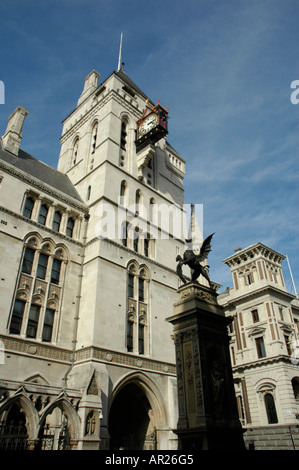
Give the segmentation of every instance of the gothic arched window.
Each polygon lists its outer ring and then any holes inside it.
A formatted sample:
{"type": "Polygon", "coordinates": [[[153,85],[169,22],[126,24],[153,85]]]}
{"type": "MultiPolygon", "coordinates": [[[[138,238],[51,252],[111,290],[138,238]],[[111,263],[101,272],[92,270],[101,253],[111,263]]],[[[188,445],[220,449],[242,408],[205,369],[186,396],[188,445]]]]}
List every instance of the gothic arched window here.
{"type": "Polygon", "coordinates": [[[128,268],[128,288],[127,292],[128,300],[127,323],[126,340],[127,352],[138,352],[138,354],[145,354],[148,348],[147,333],[148,304],[147,304],[149,284],[149,272],[147,266],[139,266],[136,261],[132,261],[128,268]]]}
{"type": "Polygon", "coordinates": [[[122,150],[126,151],[127,139],[127,124],[126,120],[123,120],[121,124],[121,133],[120,146],[122,150]]]}
{"type": "Polygon", "coordinates": [[[92,156],[95,152],[96,145],[97,141],[98,125],[98,123],[95,123],[92,130],[91,139],[91,145],[90,152],[92,156]]]}
{"type": "Polygon", "coordinates": [[[78,153],[79,142],[79,138],[76,138],[73,146],[72,157],[72,164],[75,165],[77,161],[78,153]]]}
{"type": "Polygon", "coordinates": [[[9,324],[9,334],[21,334],[38,340],[50,342],[52,338],[57,316],[59,311],[60,300],[62,297],[62,289],[67,259],[65,247],[60,246],[55,249],[55,245],[51,239],[42,244],[42,239],[37,235],[32,235],[27,241],[24,251],[20,272],[16,288],[16,294],[9,324]]]}

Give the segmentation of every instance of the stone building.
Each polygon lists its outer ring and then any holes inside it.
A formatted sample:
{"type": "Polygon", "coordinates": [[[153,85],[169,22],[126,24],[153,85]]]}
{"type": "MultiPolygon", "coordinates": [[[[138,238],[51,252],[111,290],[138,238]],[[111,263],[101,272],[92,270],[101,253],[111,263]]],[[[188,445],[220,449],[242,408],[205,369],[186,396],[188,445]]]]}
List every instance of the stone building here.
{"type": "Polygon", "coordinates": [[[230,334],[231,338],[230,344],[231,358],[239,415],[245,432],[244,436],[247,448],[267,450],[282,449],[299,449],[298,421],[299,417],[299,367],[298,363],[299,331],[299,300],[287,291],[284,280],[281,263],[285,257],[272,249],[259,242],[245,249],[236,249],[235,254],[224,260],[232,272],[233,286],[218,296],[219,303],[224,306],[227,315],[233,318],[230,334]]]}
{"type": "Polygon", "coordinates": [[[28,111],[20,105],[10,117],[0,144],[0,248],[1,252],[0,359],[0,445],[2,449],[117,449],[123,447],[130,449],[175,449],[177,444],[173,430],[177,422],[175,359],[171,325],[165,320],[171,314],[178,284],[175,258],[184,248],[184,236],[177,232],[177,219],[184,225],[184,202],[183,181],[186,163],[167,141],[167,110],[152,102],[121,68],[99,84],[99,74],[93,70],[85,79],[83,90],[75,108],[63,122],[58,170],[50,167],[21,149],[22,128],[28,111]]]}

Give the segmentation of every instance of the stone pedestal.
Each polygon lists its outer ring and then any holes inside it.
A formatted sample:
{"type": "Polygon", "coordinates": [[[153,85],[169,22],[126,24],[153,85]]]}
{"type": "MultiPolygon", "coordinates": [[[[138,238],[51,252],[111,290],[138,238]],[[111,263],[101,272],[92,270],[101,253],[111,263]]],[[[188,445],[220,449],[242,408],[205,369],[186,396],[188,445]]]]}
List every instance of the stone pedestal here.
{"type": "Polygon", "coordinates": [[[225,317],[223,308],[217,302],[217,293],[209,288],[195,282],[186,284],[178,289],[179,300],[174,306],[174,315],[166,319],[174,326],[174,338],[176,353],[179,415],[176,432],[179,443],[179,450],[245,450],[242,429],[238,416],[234,390],[229,350],[229,339],[227,329],[230,320],[225,317]]]}

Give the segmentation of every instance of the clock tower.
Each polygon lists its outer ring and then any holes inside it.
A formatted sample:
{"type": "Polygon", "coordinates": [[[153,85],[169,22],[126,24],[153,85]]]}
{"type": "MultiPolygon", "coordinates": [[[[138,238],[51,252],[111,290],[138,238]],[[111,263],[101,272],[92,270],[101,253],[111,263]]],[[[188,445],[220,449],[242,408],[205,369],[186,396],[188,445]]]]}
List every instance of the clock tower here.
{"type": "Polygon", "coordinates": [[[82,360],[74,365],[68,377],[68,385],[81,389],[81,383],[91,370],[95,370],[104,396],[101,426],[101,448],[121,446],[128,435],[134,435],[134,440],[145,448],[173,449],[176,444],[176,437],[172,431],[177,423],[175,357],[171,325],[164,320],[176,299],[178,280],[176,273],[176,256],[184,251],[185,237],[177,232],[177,215],[183,224],[185,218],[183,181],[185,172],[185,161],[166,140],[168,132],[168,110],[150,100],[122,69],[113,73],[98,85],[100,74],[94,71],[86,77],[82,93],[75,108],[63,122],[58,169],[69,177],[88,209],[89,217],[84,234],[80,299],[76,345],[82,360]],[[131,406],[132,396],[136,398],[139,407],[131,406]],[[140,434],[146,428],[146,437],[140,434]]]}

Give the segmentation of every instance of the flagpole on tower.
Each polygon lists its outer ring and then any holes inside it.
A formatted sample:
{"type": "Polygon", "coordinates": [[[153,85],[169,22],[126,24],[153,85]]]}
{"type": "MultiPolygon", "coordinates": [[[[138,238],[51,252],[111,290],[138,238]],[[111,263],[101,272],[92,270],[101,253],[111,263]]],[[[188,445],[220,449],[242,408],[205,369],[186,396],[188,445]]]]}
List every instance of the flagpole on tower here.
{"type": "Polygon", "coordinates": [[[121,61],[122,49],[122,45],[123,33],[121,33],[120,42],[119,54],[118,65],[117,71],[119,71],[121,67],[121,61]]]}

